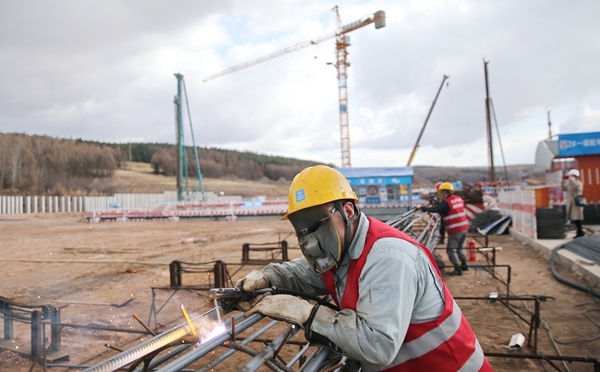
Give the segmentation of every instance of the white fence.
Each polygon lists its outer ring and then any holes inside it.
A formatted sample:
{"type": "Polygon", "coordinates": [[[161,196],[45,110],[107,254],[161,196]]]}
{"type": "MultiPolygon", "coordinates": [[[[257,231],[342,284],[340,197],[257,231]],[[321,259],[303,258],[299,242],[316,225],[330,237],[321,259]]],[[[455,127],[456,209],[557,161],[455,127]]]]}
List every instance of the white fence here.
{"type": "Polygon", "coordinates": [[[535,194],[535,190],[523,190],[518,186],[513,187],[502,187],[499,192],[498,198],[499,202],[499,206],[503,214],[510,214],[512,219],[513,228],[521,232],[534,239],[537,239],[536,209],[535,194]]]}
{"type": "MultiPolygon", "coordinates": [[[[109,196],[0,196],[0,215],[12,214],[35,213],[87,212],[102,211],[116,208],[127,209],[148,209],[167,204],[178,203],[177,192],[173,191],[167,191],[163,193],[133,194],[117,194],[109,196]]],[[[214,202],[223,199],[210,191],[204,194],[208,202],[214,202]]],[[[241,196],[228,196],[226,201],[237,201],[241,200],[241,196]]],[[[203,198],[201,194],[196,194],[190,202],[199,201],[203,198]]]]}
{"type": "Polygon", "coordinates": [[[11,214],[36,213],[46,213],[69,212],[84,211],[83,201],[83,197],[79,196],[0,196],[0,215],[11,214]]]}

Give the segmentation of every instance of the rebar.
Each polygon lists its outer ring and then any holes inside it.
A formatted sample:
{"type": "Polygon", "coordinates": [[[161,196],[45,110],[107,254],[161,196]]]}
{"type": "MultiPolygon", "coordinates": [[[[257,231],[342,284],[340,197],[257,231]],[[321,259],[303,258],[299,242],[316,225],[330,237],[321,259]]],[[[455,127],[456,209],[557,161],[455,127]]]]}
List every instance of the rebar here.
{"type": "Polygon", "coordinates": [[[387,221],[386,224],[387,224],[405,233],[426,247],[432,253],[437,244],[439,234],[440,222],[439,217],[426,213],[421,213],[417,214],[418,210],[414,208],[387,221]]]}
{"type": "Polygon", "coordinates": [[[314,372],[318,371],[321,366],[325,361],[328,357],[330,353],[330,349],[323,348],[314,352],[298,371],[299,372],[314,372]]]}
{"type": "Polygon", "coordinates": [[[272,343],[267,346],[243,367],[238,371],[243,372],[254,372],[260,368],[263,365],[264,361],[268,360],[275,356],[276,354],[287,340],[294,335],[299,331],[300,327],[293,325],[292,324],[285,332],[280,334],[277,338],[274,339],[272,343]]]}
{"type": "MultiPolygon", "coordinates": [[[[186,354],[170,364],[158,370],[161,372],[177,372],[199,359],[225,342],[231,339],[231,332],[227,332],[197,347],[192,351],[186,354]]],[[[236,321],[236,328],[238,332],[243,331],[261,320],[264,316],[262,314],[256,313],[238,323],[236,321]]],[[[243,316],[243,312],[235,316],[237,321],[243,316]]]]}
{"type": "MultiPolygon", "coordinates": [[[[187,324],[185,323],[171,329],[148,340],[143,342],[136,346],[84,370],[84,372],[109,372],[131,363],[140,358],[188,334],[187,324]]],[[[193,319],[195,320],[203,316],[208,316],[216,310],[214,309],[193,319]]],[[[238,314],[239,318],[244,314],[238,314]]]]}
{"type": "MultiPolygon", "coordinates": [[[[201,368],[195,372],[207,372],[214,367],[235,353],[235,350],[232,349],[222,354],[201,368]]],[[[265,332],[277,324],[279,322],[274,320],[253,334],[244,339],[240,344],[245,345],[253,341],[265,332]]],[[[235,341],[234,337],[231,338],[235,341]]],[[[234,324],[232,321],[232,326],[234,324]]]]}

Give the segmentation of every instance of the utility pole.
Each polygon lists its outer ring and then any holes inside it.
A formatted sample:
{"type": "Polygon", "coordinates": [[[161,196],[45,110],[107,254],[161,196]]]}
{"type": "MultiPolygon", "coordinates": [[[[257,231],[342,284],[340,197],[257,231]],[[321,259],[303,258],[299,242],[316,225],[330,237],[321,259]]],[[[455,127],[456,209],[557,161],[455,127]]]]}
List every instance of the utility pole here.
{"type": "Polygon", "coordinates": [[[547,138],[551,139],[552,137],[551,123],[550,116],[550,110],[547,111],[548,125],[549,137],[547,138]]]}
{"type": "Polygon", "coordinates": [[[491,118],[490,97],[489,92],[488,73],[487,64],[490,62],[483,59],[484,65],[485,81],[486,97],[485,101],[486,105],[486,113],[488,145],[488,167],[488,182],[494,182],[496,178],[495,176],[494,161],[493,150],[492,127],[491,118]]]}
{"type": "Polygon", "coordinates": [[[176,73],[175,76],[177,80],[177,95],[174,100],[176,117],[176,132],[177,154],[177,196],[179,201],[184,200],[183,195],[183,185],[182,178],[185,158],[182,149],[184,145],[183,136],[182,100],[182,85],[183,75],[176,73]]]}

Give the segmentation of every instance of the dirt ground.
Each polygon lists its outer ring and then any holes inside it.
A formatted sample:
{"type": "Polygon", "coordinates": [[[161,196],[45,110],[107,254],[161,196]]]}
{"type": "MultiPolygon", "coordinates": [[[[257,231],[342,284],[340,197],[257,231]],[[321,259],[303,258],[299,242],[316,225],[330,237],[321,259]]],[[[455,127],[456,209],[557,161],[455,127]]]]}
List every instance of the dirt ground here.
{"type": "MultiPolygon", "coordinates": [[[[186,291],[155,290],[154,299],[157,309],[164,305],[154,320],[150,319],[153,296],[152,287],[169,287],[169,263],[175,260],[190,262],[226,261],[231,275],[239,268],[243,243],[266,243],[287,239],[291,247],[296,245],[290,225],[275,218],[255,219],[239,219],[235,222],[200,220],[184,220],[177,222],[134,222],[89,224],[78,214],[60,215],[29,215],[0,217],[0,261],[2,276],[0,295],[13,301],[30,305],[50,304],[61,308],[62,323],[93,325],[144,330],[132,316],[137,315],[153,328],[158,322],[161,332],[184,322],[179,307],[183,303],[193,317],[211,309],[205,298],[186,291]]],[[[600,305],[593,297],[560,283],[551,276],[548,261],[531,248],[505,235],[490,238],[490,245],[503,247],[497,258],[497,263],[511,267],[510,286],[512,296],[528,297],[539,295],[554,297],[541,303],[542,326],[538,332],[538,354],[559,355],[549,336],[550,331],[556,341],[566,342],[597,337],[600,332],[600,305]]],[[[458,300],[460,306],[486,352],[504,353],[512,334],[520,333],[529,336],[529,326],[500,303],[486,300],[458,300]]],[[[127,350],[150,336],[146,335],[65,327],[62,333],[61,352],[69,355],[68,365],[92,365],[117,354],[105,344],[127,350]]],[[[487,296],[493,291],[505,296],[507,288],[482,269],[472,269],[463,276],[447,278],[447,284],[455,297],[487,296]]],[[[0,349],[0,371],[29,372],[33,362],[19,354],[31,344],[28,326],[16,322],[13,340],[3,342],[4,349],[0,349]]],[[[549,364],[531,360],[488,357],[495,371],[538,371],[553,370],[549,364]]],[[[600,339],[558,345],[561,355],[600,358],[600,339]]],[[[230,371],[240,369],[249,358],[238,354],[216,367],[213,371],[230,371]]],[[[511,304],[516,312],[529,321],[531,316],[526,307],[534,310],[534,302],[513,300],[511,304]]],[[[593,371],[592,364],[574,363],[567,365],[571,371],[593,371]]],[[[281,354],[285,361],[299,351],[297,345],[285,347],[281,354]]],[[[506,267],[497,267],[497,275],[507,281],[508,275],[506,267]]],[[[254,267],[246,266],[234,275],[235,280],[254,267]]],[[[581,282],[567,270],[560,270],[562,276],[581,282]]],[[[285,324],[280,324],[268,335],[275,336],[283,330],[285,324]]],[[[525,345],[520,354],[533,354],[533,349],[525,345]]],[[[207,282],[202,278],[191,278],[189,284],[207,282]]],[[[301,255],[298,249],[290,249],[291,258],[301,255]]],[[[65,371],[69,369],[53,367],[50,371],[65,371]]],[[[42,371],[43,367],[37,364],[32,371],[42,371]]],[[[301,331],[294,339],[304,340],[301,331]]],[[[483,256],[475,264],[485,264],[483,256]]],[[[555,362],[562,370],[566,370],[560,362],[555,362]]],[[[441,249],[440,253],[445,260],[447,255],[441,249]]]]}

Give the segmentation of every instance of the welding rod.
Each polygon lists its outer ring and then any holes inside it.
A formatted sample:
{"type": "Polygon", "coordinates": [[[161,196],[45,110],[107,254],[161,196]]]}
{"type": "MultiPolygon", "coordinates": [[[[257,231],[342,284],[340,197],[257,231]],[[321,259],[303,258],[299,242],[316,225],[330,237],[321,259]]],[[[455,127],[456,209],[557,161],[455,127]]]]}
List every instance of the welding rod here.
{"type": "Polygon", "coordinates": [[[133,317],[139,322],[141,326],[147,330],[148,332],[154,336],[156,336],[156,333],[145,324],[138,315],[134,314],[133,313],[133,317]]]}
{"type": "MultiPolygon", "coordinates": [[[[189,317],[186,310],[185,309],[183,304],[181,304],[180,307],[182,313],[186,321],[190,328],[192,335],[196,338],[198,338],[195,328],[189,317]]],[[[218,310],[219,309],[215,310],[218,311],[218,310]]]]}
{"type": "Polygon", "coordinates": [[[105,344],[105,347],[109,348],[116,351],[121,352],[123,351],[123,349],[118,348],[109,344],[105,344]]]}

